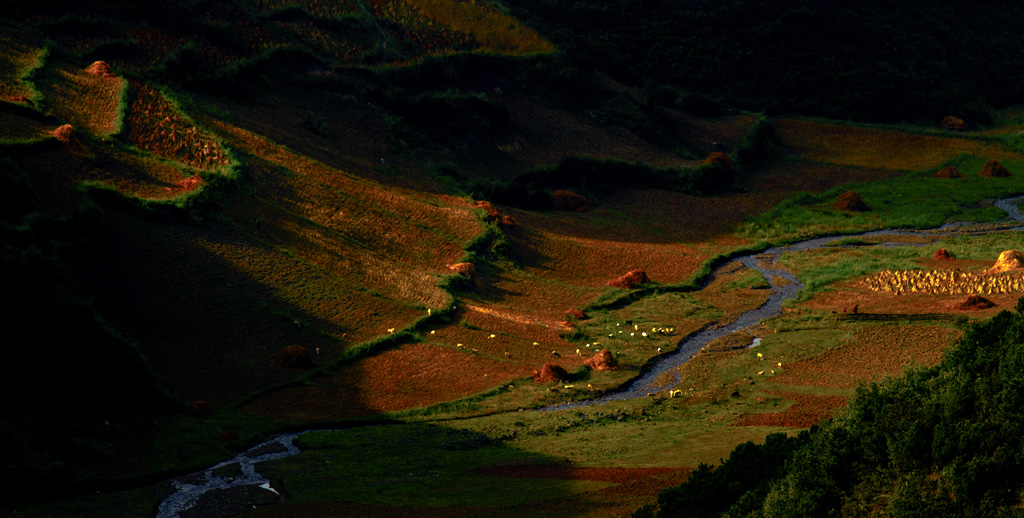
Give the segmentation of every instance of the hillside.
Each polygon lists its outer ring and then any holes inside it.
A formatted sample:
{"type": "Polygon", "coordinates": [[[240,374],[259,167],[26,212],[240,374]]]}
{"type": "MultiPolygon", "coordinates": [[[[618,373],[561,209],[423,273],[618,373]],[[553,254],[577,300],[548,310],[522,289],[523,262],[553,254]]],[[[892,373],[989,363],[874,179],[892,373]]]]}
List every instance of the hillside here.
{"type": "MultiPolygon", "coordinates": [[[[993,317],[1024,294],[1015,273],[985,273],[1001,251],[1019,247],[1019,235],[992,200],[1024,194],[1024,149],[1011,95],[965,79],[956,96],[928,99],[893,118],[841,103],[844,90],[818,104],[799,104],[807,91],[775,85],[754,97],[742,82],[721,90],[698,74],[661,74],[640,54],[661,48],[668,57],[694,42],[695,13],[647,3],[628,16],[608,6],[414,0],[321,2],[205,1],[8,3],[0,31],[1,260],[17,305],[4,320],[36,331],[8,348],[15,372],[5,378],[1,436],[12,447],[0,480],[11,493],[2,508],[14,515],[152,516],[192,472],[226,461],[289,430],[302,453],[258,465],[275,492],[249,485],[205,493],[179,516],[310,516],[438,513],[454,516],[626,516],[746,442],[800,432],[853,404],[858,385],[900,375],[909,365],[936,366],[969,322],[993,317]],[[892,272],[921,271],[921,280],[960,273],[978,281],[954,292],[883,290],[892,272]],[[614,395],[676,353],[686,363],[664,370],[647,396],[545,412],[547,406],[614,395]],[[780,312],[737,331],[730,322],[767,302],[785,283],[790,274],[804,286],[780,312]],[[861,232],[877,229],[926,229],[965,219],[978,223],[966,231],[904,235],[898,248],[861,232]],[[752,267],[773,246],[849,234],[817,248],[779,252],[774,278],[752,267]],[[687,339],[709,328],[732,331],[692,351],[687,339]],[[985,295],[995,306],[978,309],[957,307],[967,293],[985,295]],[[854,189],[868,211],[849,210],[838,201],[854,189]],[[969,117],[965,129],[939,125],[950,113],[969,117]],[[939,247],[953,252],[949,262],[932,257],[939,247]],[[963,178],[936,177],[949,166],[963,178]],[[877,121],[910,120],[921,124],[881,125],[877,121]]],[[[722,5],[703,14],[711,26],[732,15],[738,29],[759,23],[722,5]]],[[[834,11],[808,7],[805,16],[833,20],[834,11]]],[[[230,460],[214,478],[240,478],[230,460]]],[[[889,24],[896,12],[859,22],[889,24]]]]}

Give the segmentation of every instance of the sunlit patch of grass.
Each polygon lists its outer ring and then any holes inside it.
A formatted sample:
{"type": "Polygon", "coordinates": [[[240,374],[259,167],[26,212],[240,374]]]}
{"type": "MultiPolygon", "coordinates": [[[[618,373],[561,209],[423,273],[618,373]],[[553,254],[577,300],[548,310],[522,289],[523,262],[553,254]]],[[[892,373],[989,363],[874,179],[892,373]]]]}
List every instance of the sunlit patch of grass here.
{"type": "Polygon", "coordinates": [[[959,156],[946,162],[964,172],[965,177],[958,179],[931,178],[934,169],[912,173],[898,179],[848,185],[836,188],[821,194],[799,194],[785,201],[766,213],[751,219],[740,227],[740,234],[752,240],[775,242],[791,241],[810,235],[822,235],[852,233],[878,228],[930,228],[954,221],[990,222],[1005,219],[1005,212],[981,201],[1015,195],[1024,192],[1024,162],[1013,160],[1002,161],[1013,176],[1006,178],[986,178],[977,176],[987,159],[973,156],[959,156]],[[831,206],[841,193],[850,190],[857,192],[869,208],[866,212],[842,211],[831,206]]]}

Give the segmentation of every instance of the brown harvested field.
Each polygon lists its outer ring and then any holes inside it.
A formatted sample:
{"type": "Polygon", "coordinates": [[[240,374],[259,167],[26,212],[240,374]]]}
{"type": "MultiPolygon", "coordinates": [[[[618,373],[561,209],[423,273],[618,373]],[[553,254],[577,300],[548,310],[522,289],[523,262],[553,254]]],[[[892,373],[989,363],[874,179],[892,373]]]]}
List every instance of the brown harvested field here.
{"type": "Polygon", "coordinates": [[[679,138],[686,147],[705,154],[714,151],[716,143],[730,151],[738,147],[756,122],[755,117],[745,114],[718,117],[714,118],[702,118],[680,111],[665,111],[675,122],[679,132],[679,138]]]}
{"type": "Polygon", "coordinates": [[[0,104],[0,139],[5,139],[13,141],[25,141],[38,139],[47,135],[54,129],[55,125],[44,121],[37,117],[28,117],[10,110],[0,104]]]}
{"type": "Polygon", "coordinates": [[[812,192],[824,192],[841,184],[874,181],[896,178],[906,174],[901,170],[888,169],[881,167],[861,167],[818,163],[806,161],[780,161],[770,166],[764,171],[759,172],[745,180],[745,184],[755,192],[762,193],[791,193],[803,191],[812,192]]]}
{"type": "Polygon", "coordinates": [[[109,78],[92,75],[84,70],[65,63],[56,63],[47,67],[48,71],[37,80],[37,86],[44,96],[44,103],[59,120],[69,122],[78,130],[98,136],[107,136],[119,131],[121,98],[127,86],[125,79],[118,77],[109,78]]]}
{"type": "Polygon", "coordinates": [[[111,157],[111,162],[103,167],[90,167],[87,171],[87,179],[99,181],[112,186],[124,194],[147,199],[166,199],[181,194],[182,190],[177,184],[186,178],[179,168],[169,163],[111,149],[95,150],[97,154],[111,157]]]}
{"type": "Polygon", "coordinates": [[[650,281],[665,284],[676,284],[689,279],[709,256],[695,248],[684,244],[648,244],[575,237],[536,232],[523,233],[526,239],[512,241],[519,247],[530,250],[536,260],[523,264],[527,271],[551,281],[604,290],[607,281],[617,278],[629,271],[639,269],[646,271],[650,281]]]}
{"type": "Polygon", "coordinates": [[[633,468],[611,467],[600,468],[592,467],[582,467],[560,464],[527,464],[523,465],[499,465],[473,469],[474,473],[485,476],[513,478],[585,480],[612,482],[619,484],[626,483],[639,478],[646,478],[654,475],[670,473],[678,471],[688,471],[688,469],[666,468],[633,468]]]}
{"type": "Polygon", "coordinates": [[[948,136],[926,135],[875,128],[860,127],[792,119],[779,119],[776,124],[782,144],[805,160],[864,168],[874,168],[915,171],[938,167],[944,162],[961,154],[968,154],[989,159],[1021,159],[1020,155],[1008,151],[998,143],[979,141],[948,136]]]}
{"type": "Polygon", "coordinates": [[[3,33],[0,37],[0,101],[26,104],[21,98],[31,99],[33,95],[32,87],[22,79],[22,75],[36,65],[43,56],[45,51],[31,42],[26,41],[21,37],[16,37],[3,33]]]}
{"type": "Polygon", "coordinates": [[[538,367],[518,362],[514,363],[471,351],[467,348],[445,347],[416,342],[362,360],[329,377],[319,377],[315,386],[306,386],[283,389],[266,395],[242,407],[243,411],[287,421],[318,421],[368,416],[380,413],[415,408],[466,397],[528,375],[538,367]]]}
{"type": "Polygon", "coordinates": [[[436,307],[448,298],[438,289],[436,275],[449,275],[448,265],[458,262],[465,245],[481,228],[475,209],[465,202],[463,206],[453,206],[448,201],[361,179],[284,149],[247,131],[221,124],[217,127],[232,144],[253,155],[252,166],[259,171],[252,182],[261,203],[248,207],[253,213],[236,215],[239,222],[258,220],[275,224],[261,226],[263,239],[282,246],[300,248],[314,261],[333,271],[350,276],[360,284],[436,307]]]}
{"type": "Polygon", "coordinates": [[[132,101],[125,119],[125,132],[129,140],[142,149],[189,166],[201,169],[211,169],[231,163],[227,153],[212,136],[199,128],[158,90],[140,80],[129,80],[132,101]]]}
{"type": "Polygon", "coordinates": [[[587,480],[613,483],[617,485],[596,490],[568,495],[562,498],[524,505],[501,512],[496,512],[494,516],[578,516],[599,517],[616,517],[627,516],[643,505],[650,502],[662,490],[679,485],[688,478],[692,470],[688,468],[620,468],[580,467],[560,465],[529,465],[525,466],[497,466],[473,470],[478,474],[486,476],[556,480],[587,480]]]}
{"type": "MultiPolygon", "coordinates": [[[[733,424],[737,426],[761,426],[787,428],[808,428],[833,415],[840,409],[847,405],[847,398],[842,396],[826,396],[787,392],[766,391],[765,394],[780,397],[793,404],[780,412],[771,412],[746,414],[733,424]]],[[[759,397],[758,402],[764,399],[759,397]]]]}
{"type": "MultiPolygon", "coordinates": [[[[1019,274],[1007,274],[1000,276],[982,276],[978,278],[1003,278],[1007,286],[1005,290],[995,290],[981,294],[996,304],[994,308],[965,311],[954,307],[963,300],[968,291],[948,293],[906,292],[899,293],[872,289],[868,280],[878,275],[871,275],[834,284],[832,290],[818,293],[811,299],[801,303],[802,307],[833,312],[840,315],[851,310],[856,304],[861,318],[869,318],[873,315],[887,315],[894,319],[896,315],[917,315],[940,314],[951,316],[965,316],[973,319],[990,317],[1002,310],[1012,308],[1024,292],[1012,287],[1012,281],[1021,279],[1019,274]]],[[[961,270],[971,278],[978,277],[981,271],[991,265],[992,261],[970,260],[960,260],[948,261],[923,258],[917,262],[927,269],[921,276],[927,277],[928,271],[949,272],[961,270]]]]}
{"type": "Polygon", "coordinates": [[[481,46],[480,51],[514,55],[525,55],[555,52],[555,46],[528,27],[498,8],[486,3],[468,2],[455,2],[448,0],[404,0],[406,4],[417,10],[433,22],[445,26],[454,32],[468,34],[481,46]]]}
{"type": "Polygon", "coordinates": [[[516,136],[513,141],[498,147],[502,154],[524,168],[534,167],[556,163],[565,156],[580,155],[629,161],[641,161],[657,167],[690,167],[698,165],[700,161],[684,160],[674,153],[658,148],[625,129],[600,124],[585,114],[557,109],[534,97],[514,95],[502,97],[511,115],[511,124],[516,136]]]}
{"type": "Polygon", "coordinates": [[[906,368],[913,364],[928,366],[937,364],[941,359],[942,353],[962,334],[958,329],[929,325],[913,325],[887,324],[858,328],[853,343],[838,344],[813,357],[791,362],[784,362],[781,371],[771,380],[777,383],[796,385],[809,385],[836,388],[855,388],[860,382],[868,382],[901,375],[906,368]]]}

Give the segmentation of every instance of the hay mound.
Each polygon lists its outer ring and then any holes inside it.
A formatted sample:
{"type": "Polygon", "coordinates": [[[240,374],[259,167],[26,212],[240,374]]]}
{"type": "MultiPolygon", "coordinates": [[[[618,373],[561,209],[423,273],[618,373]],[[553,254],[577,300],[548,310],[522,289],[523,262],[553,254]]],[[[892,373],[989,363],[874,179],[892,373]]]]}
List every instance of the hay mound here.
{"type": "Polygon", "coordinates": [[[954,309],[963,310],[988,309],[995,306],[996,304],[983,297],[976,295],[970,295],[962,302],[954,306],[954,309]]]}
{"type": "Polygon", "coordinates": [[[486,215],[489,220],[494,219],[499,217],[499,213],[492,203],[485,201],[479,201],[475,202],[474,206],[483,210],[484,210],[486,215]]]}
{"type": "Polygon", "coordinates": [[[933,260],[955,260],[954,256],[944,248],[939,248],[941,249],[937,249],[933,255],[933,260]]]}
{"type": "Polygon", "coordinates": [[[586,360],[585,364],[596,370],[610,370],[614,369],[619,365],[609,350],[605,349],[600,351],[594,356],[586,360]]]}
{"type": "Polygon", "coordinates": [[[870,210],[860,197],[858,193],[851,191],[847,191],[839,196],[837,200],[833,206],[839,210],[860,212],[870,210]]]}
{"type": "Polygon", "coordinates": [[[944,178],[948,179],[959,178],[963,178],[963,176],[955,167],[949,166],[944,167],[930,177],[937,178],[944,178]]]}
{"type": "Polygon", "coordinates": [[[209,402],[201,400],[197,400],[190,405],[186,411],[187,415],[200,418],[208,418],[213,417],[214,413],[212,406],[209,402]]]}
{"type": "Polygon", "coordinates": [[[68,124],[65,124],[51,131],[51,135],[55,137],[59,141],[63,143],[69,143],[74,136],[76,132],[72,125],[68,124]]]}
{"type": "Polygon", "coordinates": [[[733,168],[733,160],[725,153],[716,151],[709,154],[702,163],[702,164],[720,167],[725,169],[732,170],[733,168]]]}
{"type": "Polygon", "coordinates": [[[985,271],[985,273],[995,273],[1024,268],[1024,253],[1017,250],[1008,250],[1001,252],[996,262],[992,267],[985,271]]]}
{"type": "Polygon", "coordinates": [[[500,215],[497,220],[497,224],[501,227],[509,229],[514,229],[519,227],[518,223],[512,216],[506,215],[500,215]]]}
{"type": "Polygon", "coordinates": [[[573,212],[585,212],[590,211],[593,207],[592,203],[583,196],[572,191],[564,190],[557,190],[551,193],[551,207],[555,210],[559,210],[573,212]]]}
{"type": "Polygon", "coordinates": [[[569,379],[569,375],[565,369],[555,364],[547,363],[538,371],[533,371],[533,378],[535,381],[540,383],[566,381],[569,379]]]}
{"type": "Polygon", "coordinates": [[[579,320],[584,320],[589,318],[587,314],[581,310],[575,309],[570,309],[565,312],[565,314],[570,317],[579,320]]]}
{"type": "Polygon", "coordinates": [[[113,78],[117,77],[114,73],[111,66],[107,63],[103,61],[96,61],[84,70],[88,73],[95,76],[107,78],[113,78]]]}
{"type": "Polygon", "coordinates": [[[279,353],[272,363],[272,365],[288,368],[309,368],[313,367],[313,362],[311,353],[304,347],[296,345],[292,345],[285,348],[279,353]]]}
{"type": "Polygon", "coordinates": [[[182,190],[189,191],[195,190],[201,183],[201,176],[195,175],[188,178],[177,183],[176,185],[182,189],[182,190]]]}
{"type": "Polygon", "coordinates": [[[997,160],[988,160],[982,170],[978,174],[983,177],[1007,177],[1011,176],[1009,171],[997,160]]]}
{"type": "Polygon", "coordinates": [[[964,131],[965,127],[965,123],[962,119],[952,116],[945,116],[940,123],[940,127],[943,129],[958,131],[964,131]]]}
{"type": "Polygon", "coordinates": [[[462,276],[474,281],[476,277],[475,272],[475,266],[470,262],[461,262],[449,266],[449,269],[453,271],[462,276]]]}
{"type": "Polygon", "coordinates": [[[617,287],[625,289],[633,289],[650,281],[646,273],[642,270],[633,270],[620,277],[605,283],[609,286],[617,287]]]}

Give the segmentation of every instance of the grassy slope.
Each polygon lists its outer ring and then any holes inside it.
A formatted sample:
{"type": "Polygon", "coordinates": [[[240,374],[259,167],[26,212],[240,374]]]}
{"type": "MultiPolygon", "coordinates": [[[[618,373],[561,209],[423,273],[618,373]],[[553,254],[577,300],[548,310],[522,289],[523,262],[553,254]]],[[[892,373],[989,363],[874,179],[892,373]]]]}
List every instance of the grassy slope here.
{"type": "MultiPolygon", "coordinates": [[[[643,473],[644,485],[589,480],[584,472],[562,471],[553,483],[521,482],[529,500],[503,499],[494,491],[439,493],[432,474],[453,485],[496,481],[465,473],[446,436],[459,428],[460,445],[495,464],[553,464],[557,466],[692,468],[725,455],[733,445],[826,416],[859,378],[898,373],[908,359],[892,354],[893,342],[876,339],[870,322],[831,322],[828,303],[817,300],[750,334],[764,337],[761,351],[770,361],[807,362],[808,377],[758,376],[764,363],[737,343],[721,343],[684,369],[683,398],[645,400],[552,414],[512,412],[444,424],[444,418],[480,415],[590,395],[628,379],[660,348],[670,349],[679,335],[756,303],[763,296],[739,270],[702,293],[658,293],[626,306],[595,310],[577,337],[564,337],[564,310],[585,307],[610,291],[603,282],[633,268],[644,268],[659,285],[683,285],[712,257],[767,239],[784,241],[802,233],[848,231],[880,225],[929,225],[959,215],[954,204],[920,217],[927,199],[951,197],[966,205],[1020,189],[1017,156],[990,141],[946,133],[920,140],[917,133],[786,120],[777,126],[791,156],[746,181],[754,192],[697,197],[652,189],[620,189],[585,215],[500,209],[519,220],[519,229],[505,230],[506,245],[477,249],[479,286],[462,292],[453,315],[422,322],[427,308],[441,309],[451,300],[437,284],[482,227],[467,200],[444,196],[425,162],[442,158],[483,176],[500,176],[601,146],[603,156],[673,166],[692,165],[691,157],[671,153],[631,131],[629,117],[609,118],[609,110],[573,110],[535,94],[514,79],[492,72],[473,87],[496,97],[511,112],[509,126],[492,135],[473,126],[450,141],[396,144],[394,126],[378,122],[388,108],[370,107],[358,96],[359,75],[301,83],[241,102],[197,96],[190,106],[203,128],[234,152],[241,176],[237,185],[216,184],[198,198],[202,220],[180,221],[155,213],[108,207],[105,239],[80,269],[85,289],[113,325],[139,342],[158,378],[187,402],[205,398],[218,410],[214,419],[161,417],[162,430],[147,429],[131,452],[140,463],[110,467],[110,475],[203,464],[283,423],[331,421],[397,411],[398,418],[442,420],[421,442],[404,442],[413,464],[432,456],[442,459],[398,476],[408,466],[387,463],[346,492],[329,492],[327,482],[369,459],[336,457],[331,449],[420,431],[419,425],[362,429],[306,443],[313,451],[274,468],[275,476],[296,498],[266,514],[309,508],[312,514],[358,506],[462,506],[471,514],[477,506],[560,516],[573,513],[619,515],[652,499],[656,489],[678,481],[678,475],[643,473]],[[967,178],[963,183],[924,179],[931,168],[953,160],[967,173],[997,151],[1016,174],[1009,180],[967,178]],[[319,349],[322,369],[299,384],[286,384],[299,373],[268,366],[277,350],[292,342],[319,349]],[[856,219],[825,207],[835,185],[872,180],[861,189],[874,212],[856,219]],[[821,354],[848,346],[891,355],[891,361],[827,383],[849,360],[821,354]],[[536,384],[528,376],[554,356],[579,376],[572,389],[536,384]],[[597,341],[616,352],[625,366],[615,373],[585,372],[578,367],[597,341]],[[898,138],[919,141],[933,161],[909,163],[877,145],[898,138]],[[770,214],[781,226],[767,230],[761,218],[734,235],[732,229],[807,186],[823,194],[800,197],[770,214]],[[677,338],[620,338],[616,324],[677,327],[677,338]],[[784,407],[796,415],[756,426],[733,426],[748,416],[784,407]],[[310,480],[300,475],[321,454],[337,459],[325,478],[310,480]],[[813,136],[836,133],[845,127],[843,146],[813,136]],[[402,491],[360,491],[383,484],[397,483],[402,491]],[[302,89],[336,92],[309,101],[302,89]],[[391,337],[387,330],[413,326],[416,333],[391,337]],[[242,437],[215,440],[225,431],[242,437]]],[[[127,194],[159,199],[177,176],[197,171],[141,153],[133,143],[105,143],[84,135],[78,148],[34,148],[18,158],[38,174],[36,187],[60,197],[76,181],[99,178],[127,194]]],[[[674,111],[690,148],[707,152],[710,140],[735,145],[737,128],[750,126],[742,117],[701,120],[674,111]]],[[[130,493],[138,514],[147,514],[155,496],[147,489],[130,493]]],[[[595,75],[606,92],[634,95],[628,88],[595,75]]],[[[818,283],[823,286],[861,273],[845,270],[818,283]]],[[[255,50],[249,47],[216,59],[239,60],[255,50]]],[[[937,348],[948,342],[948,332],[933,331],[937,348]]],[[[102,510],[110,502],[95,496],[87,505],[102,510]]]]}

